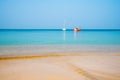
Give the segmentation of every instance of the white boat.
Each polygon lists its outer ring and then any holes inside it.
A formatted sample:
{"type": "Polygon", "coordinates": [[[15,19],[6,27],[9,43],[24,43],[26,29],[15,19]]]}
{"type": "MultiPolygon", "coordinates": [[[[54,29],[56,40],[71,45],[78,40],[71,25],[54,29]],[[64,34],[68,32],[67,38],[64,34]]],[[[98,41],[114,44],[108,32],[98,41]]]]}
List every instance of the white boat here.
{"type": "Polygon", "coordinates": [[[65,27],[65,20],[63,26],[62,30],[65,31],[66,31],[66,27],[65,29],[66,25],[65,27]]]}
{"type": "Polygon", "coordinates": [[[65,28],[61,29],[64,31],[67,29],[65,28]]]}

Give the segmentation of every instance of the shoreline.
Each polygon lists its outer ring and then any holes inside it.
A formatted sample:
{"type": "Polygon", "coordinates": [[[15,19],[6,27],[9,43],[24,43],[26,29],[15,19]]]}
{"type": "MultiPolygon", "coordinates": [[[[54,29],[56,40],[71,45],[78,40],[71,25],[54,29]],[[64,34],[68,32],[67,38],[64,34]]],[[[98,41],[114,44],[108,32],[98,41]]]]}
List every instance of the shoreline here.
{"type": "Polygon", "coordinates": [[[0,57],[0,60],[13,60],[26,59],[34,59],[41,58],[54,57],[58,57],[69,56],[67,57],[74,56],[94,56],[98,57],[103,56],[109,57],[110,56],[120,56],[120,53],[116,54],[96,54],[98,53],[94,54],[96,53],[91,54],[87,54],[86,53],[82,54],[48,54],[34,55],[30,55],[18,56],[14,56],[4,57],[0,57]]]}
{"type": "Polygon", "coordinates": [[[42,55],[46,54],[44,55],[53,54],[62,54],[63,56],[63,53],[68,55],[69,54],[75,54],[73,53],[78,54],[82,54],[80,53],[85,54],[119,54],[120,52],[120,45],[24,45],[20,46],[0,46],[0,57],[5,57],[20,56],[33,56],[42,55]]]}

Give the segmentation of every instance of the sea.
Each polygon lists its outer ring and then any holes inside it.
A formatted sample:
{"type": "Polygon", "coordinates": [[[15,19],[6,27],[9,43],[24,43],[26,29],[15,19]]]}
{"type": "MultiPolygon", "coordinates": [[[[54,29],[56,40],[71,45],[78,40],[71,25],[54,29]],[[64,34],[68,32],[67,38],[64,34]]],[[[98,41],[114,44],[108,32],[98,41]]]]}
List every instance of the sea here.
{"type": "Polygon", "coordinates": [[[0,56],[4,56],[19,55],[37,55],[41,54],[62,53],[99,53],[103,53],[107,54],[112,53],[120,53],[120,30],[114,29],[109,30],[107,29],[84,29],[78,32],[75,32],[71,29],[65,30],[67,31],[63,31],[60,29],[1,29],[0,32],[0,56]]]}

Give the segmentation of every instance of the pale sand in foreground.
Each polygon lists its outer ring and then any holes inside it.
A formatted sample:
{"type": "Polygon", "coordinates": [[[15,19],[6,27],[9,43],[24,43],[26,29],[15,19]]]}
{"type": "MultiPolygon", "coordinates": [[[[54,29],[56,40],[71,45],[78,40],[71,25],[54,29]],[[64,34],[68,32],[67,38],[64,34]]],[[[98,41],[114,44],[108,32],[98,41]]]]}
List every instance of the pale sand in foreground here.
{"type": "Polygon", "coordinates": [[[101,55],[97,54],[92,55],[92,54],[87,55],[75,54],[59,55],[55,54],[57,55],[32,56],[11,57],[7,58],[0,58],[0,80],[120,80],[120,54],[108,55],[101,55]]]}

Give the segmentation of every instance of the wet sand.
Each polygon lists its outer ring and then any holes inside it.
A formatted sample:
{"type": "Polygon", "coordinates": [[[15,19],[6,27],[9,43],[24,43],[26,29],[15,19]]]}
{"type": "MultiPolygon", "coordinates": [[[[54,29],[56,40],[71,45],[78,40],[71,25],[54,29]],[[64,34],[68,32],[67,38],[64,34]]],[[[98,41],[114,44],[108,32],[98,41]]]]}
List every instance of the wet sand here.
{"type": "Polygon", "coordinates": [[[5,57],[1,57],[0,60],[0,80],[120,80],[120,54],[49,54],[49,55],[31,56],[23,56],[5,57]]]}

